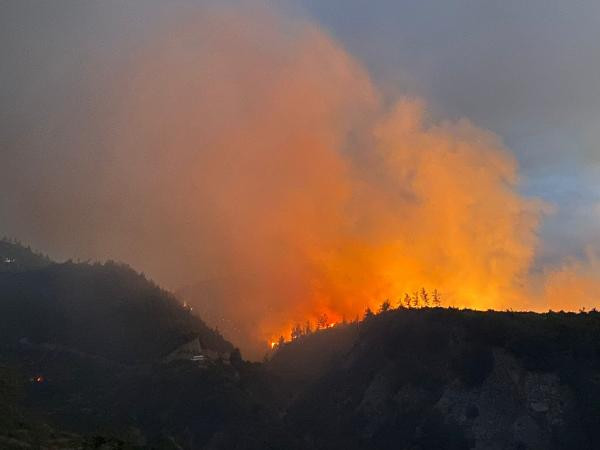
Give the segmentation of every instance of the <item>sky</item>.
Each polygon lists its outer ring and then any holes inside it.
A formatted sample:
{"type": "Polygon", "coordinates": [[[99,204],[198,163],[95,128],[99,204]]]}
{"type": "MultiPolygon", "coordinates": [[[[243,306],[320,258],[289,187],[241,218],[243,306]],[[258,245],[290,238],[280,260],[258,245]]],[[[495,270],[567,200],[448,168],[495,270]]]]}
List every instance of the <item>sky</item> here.
{"type": "Polygon", "coordinates": [[[403,1],[315,0],[271,2],[203,1],[8,1],[0,3],[0,234],[16,237],[58,258],[119,259],[131,264],[197,304],[198,310],[234,338],[262,340],[282,332],[293,323],[327,313],[334,320],[353,315],[385,298],[421,287],[442,289],[449,301],[461,306],[535,309],[592,307],[600,291],[600,145],[600,3],[593,1],[403,1]]]}
{"type": "Polygon", "coordinates": [[[365,63],[378,83],[391,92],[418,93],[445,117],[467,117],[479,126],[497,133],[517,157],[520,164],[524,191],[544,198],[557,205],[556,215],[546,221],[545,231],[556,247],[546,249],[548,256],[565,252],[580,251],[589,242],[598,241],[598,206],[600,199],[600,137],[598,133],[600,122],[600,45],[600,5],[593,1],[505,1],[379,1],[304,1],[305,7],[355,55],[365,63]]]}

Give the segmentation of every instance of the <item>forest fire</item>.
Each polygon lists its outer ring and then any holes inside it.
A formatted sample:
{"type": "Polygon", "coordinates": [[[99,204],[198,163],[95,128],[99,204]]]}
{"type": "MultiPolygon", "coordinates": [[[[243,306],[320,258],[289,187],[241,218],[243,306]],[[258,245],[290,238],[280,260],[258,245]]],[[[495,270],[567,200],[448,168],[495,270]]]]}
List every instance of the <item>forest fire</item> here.
{"type": "MultiPolygon", "coordinates": [[[[393,301],[387,298],[377,304],[373,309],[368,306],[358,314],[354,315],[354,319],[350,323],[357,323],[361,320],[372,316],[376,313],[384,313],[395,308],[402,309],[437,308],[442,307],[442,293],[437,289],[428,290],[424,288],[412,290],[412,294],[405,293],[404,295],[399,297],[397,301],[393,301]]],[[[273,350],[284,344],[319,331],[333,328],[339,325],[344,325],[349,323],[343,315],[341,319],[331,320],[326,312],[316,316],[314,328],[311,320],[296,323],[285,328],[278,338],[273,338],[268,341],[270,349],[273,350]],[[285,339],[287,335],[290,339],[285,339]]]]}
{"type": "MultiPolygon", "coordinates": [[[[46,217],[44,226],[30,229],[29,236],[56,243],[57,248],[77,247],[81,254],[127,261],[173,290],[198,282],[209,287],[183,307],[196,312],[207,298],[215,317],[227,319],[221,331],[255,356],[291,326],[290,319],[311,317],[323,310],[336,319],[319,324],[322,329],[377,306],[382,298],[396,298],[417,286],[437,286],[457,305],[474,308],[569,309],[593,306],[594,297],[584,305],[568,292],[600,292],[598,263],[574,259],[559,266],[539,267],[541,222],[550,208],[540,199],[527,196],[521,188],[518,161],[497,135],[463,118],[444,119],[429,112],[437,109],[416,96],[388,97],[371,78],[367,68],[317,24],[258,8],[216,7],[181,19],[177,27],[158,30],[122,66],[115,62],[114,75],[94,86],[90,110],[113,110],[94,103],[99,99],[116,106],[108,117],[98,116],[59,142],[99,142],[89,150],[107,165],[97,171],[92,158],[80,157],[79,148],[56,168],[86,163],[70,175],[49,173],[35,191],[46,195],[29,202],[9,201],[6,205],[44,205],[45,210],[6,211],[5,217],[15,218],[14,231],[31,227],[26,217],[46,217]],[[106,205],[112,213],[107,217],[96,205],[106,205]],[[94,137],[111,136],[110,146],[94,137]],[[82,227],[81,215],[95,225],[82,227]],[[132,85],[111,80],[136,80],[132,85]],[[78,174],[91,179],[81,184],[78,174]]],[[[15,171],[7,171],[4,178],[11,181],[15,171]]],[[[60,122],[74,122],[67,115],[60,122]]]]}
{"type": "Polygon", "coordinates": [[[0,448],[59,449],[430,450],[507,449],[600,450],[600,1],[502,1],[162,0],[0,0],[0,448]]]}
{"type": "Polygon", "coordinates": [[[268,341],[269,346],[272,351],[287,342],[290,342],[318,331],[333,328],[342,323],[347,323],[345,319],[338,321],[329,321],[327,314],[321,314],[315,322],[314,328],[311,320],[307,320],[303,322],[304,326],[297,323],[292,326],[286,327],[284,331],[280,334],[278,338],[272,339],[268,341]]]}
{"type": "Polygon", "coordinates": [[[533,261],[542,204],[519,193],[517,162],[495,135],[464,120],[437,122],[429,117],[427,103],[413,97],[385,103],[364,67],[324,32],[305,23],[294,24],[295,33],[281,33],[289,26],[285,18],[254,11],[242,15],[223,8],[185,22],[177,29],[156,37],[132,62],[128,78],[137,79],[134,91],[118,92],[125,126],[116,131],[114,164],[118,167],[140,167],[139,173],[110,178],[115,186],[130,186],[132,175],[141,185],[122,200],[128,209],[114,213],[136,223],[141,220],[150,235],[167,233],[178,238],[167,242],[143,238],[131,245],[148,257],[121,253],[123,246],[106,247],[119,258],[131,261],[173,285],[188,283],[200,274],[214,281],[209,295],[220,316],[235,324],[222,331],[247,347],[270,346],[273,336],[289,336],[290,318],[312,317],[313,327],[327,328],[347,317],[361,316],[366,307],[376,308],[382,298],[394,298],[416,285],[437,286],[461,300],[463,306],[500,307],[524,301],[523,281],[533,261]],[[320,323],[314,312],[326,311],[330,318],[320,323]],[[154,177],[154,166],[173,168],[154,177]],[[204,25],[209,19],[222,25],[217,28],[204,25]],[[269,67],[268,76],[256,68],[269,67]]]}

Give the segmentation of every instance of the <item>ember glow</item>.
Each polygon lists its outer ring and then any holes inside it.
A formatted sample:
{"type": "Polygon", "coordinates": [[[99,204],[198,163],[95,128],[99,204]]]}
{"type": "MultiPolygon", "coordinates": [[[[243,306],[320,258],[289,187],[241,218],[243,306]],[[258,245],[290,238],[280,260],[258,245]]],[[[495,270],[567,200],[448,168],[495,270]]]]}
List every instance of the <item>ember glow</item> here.
{"type": "Polygon", "coordinates": [[[288,337],[295,324],[316,323],[325,315],[324,328],[361,316],[368,306],[375,311],[386,297],[394,304],[421,288],[443,292],[444,304],[477,308],[575,309],[594,306],[600,291],[597,257],[570,259],[558,268],[534,266],[543,243],[539,238],[540,223],[554,208],[543,201],[521,194],[518,162],[499,137],[464,118],[441,119],[424,100],[414,95],[389,96],[381,91],[360,62],[312,20],[290,16],[262,3],[258,6],[204,6],[158,25],[122,58],[92,62],[85,86],[86,104],[65,108],[56,116],[61,124],[74,124],[66,130],[57,126],[57,176],[3,170],[1,179],[15,192],[24,184],[27,192],[5,216],[26,241],[49,242],[62,254],[125,260],[176,292],[186,286],[185,307],[208,319],[251,356],[274,347],[279,336],[288,337]],[[62,152],[64,141],[77,144],[77,152],[62,152]],[[586,292],[577,300],[564,292],[586,292]],[[35,179],[35,189],[28,189],[27,179],[35,179]],[[41,216],[44,225],[31,226],[41,216]]]}
{"type": "Polygon", "coordinates": [[[33,376],[30,380],[35,383],[39,384],[43,384],[45,381],[45,380],[44,376],[40,375],[33,376]]]}

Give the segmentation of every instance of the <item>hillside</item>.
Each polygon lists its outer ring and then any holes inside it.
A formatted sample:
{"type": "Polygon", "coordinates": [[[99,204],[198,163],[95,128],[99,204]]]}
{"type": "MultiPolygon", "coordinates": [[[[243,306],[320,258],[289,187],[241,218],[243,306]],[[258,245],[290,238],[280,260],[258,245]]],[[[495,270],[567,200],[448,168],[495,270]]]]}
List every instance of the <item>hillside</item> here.
{"type": "Polygon", "coordinates": [[[0,271],[0,448],[205,449],[367,450],[376,449],[600,449],[600,313],[551,313],[481,312],[443,308],[395,309],[309,334],[281,346],[264,363],[249,363],[237,356],[204,364],[185,359],[166,363],[163,356],[192,336],[199,336],[204,345],[216,351],[228,352],[234,347],[178,303],[175,298],[133,270],[121,264],[55,263],[15,243],[0,243],[11,270],[0,271]]]}
{"type": "Polygon", "coordinates": [[[0,240],[0,272],[18,272],[37,269],[45,267],[53,262],[46,256],[35,252],[29,247],[25,247],[17,241],[12,241],[4,238],[0,240]]]}
{"type": "Polygon", "coordinates": [[[8,345],[20,342],[60,345],[76,351],[126,363],[152,361],[162,357],[177,346],[182,344],[197,334],[206,347],[223,352],[231,351],[232,345],[179,303],[173,296],[125,265],[112,262],[91,264],[67,262],[55,263],[34,253],[18,244],[2,241],[0,245],[0,261],[10,261],[0,273],[0,339],[8,345]]]}
{"type": "Polygon", "coordinates": [[[221,353],[233,351],[233,346],[182,305],[170,294],[127,266],[115,263],[55,263],[16,243],[1,241],[0,255],[9,267],[0,272],[0,448],[151,448],[164,449],[193,448],[197,443],[218,442],[219,435],[260,439],[253,430],[275,429],[276,419],[266,419],[248,390],[241,388],[239,370],[244,370],[250,383],[256,368],[232,358],[231,364],[216,362],[206,367],[185,360],[164,364],[164,356],[193,337],[198,337],[204,348],[221,353]],[[268,424],[249,426],[247,431],[224,433],[223,429],[240,428],[257,422],[268,424]]]}
{"type": "Polygon", "coordinates": [[[375,449],[419,448],[462,449],[537,449],[600,448],[600,332],[600,314],[481,312],[435,308],[431,309],[399,309],[380,314],[357,324],[351,324],[307,336],[284,346],[268,364],[271,371],[289,380],[293,387],[286,413],[288,426],[314,448],[375,449]]]}

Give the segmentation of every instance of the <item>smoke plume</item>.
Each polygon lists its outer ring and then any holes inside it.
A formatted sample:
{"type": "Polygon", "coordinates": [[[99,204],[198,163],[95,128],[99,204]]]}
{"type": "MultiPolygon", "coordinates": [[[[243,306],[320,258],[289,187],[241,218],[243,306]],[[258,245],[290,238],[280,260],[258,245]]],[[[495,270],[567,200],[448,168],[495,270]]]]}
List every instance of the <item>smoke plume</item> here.
{"type": "Polygon", "coordinates": [[[352,318],[387,298],[393,302],[421,288],[440,290],[445,304],[482,308],[545,308],[547,297],[557,309],[565,293],[584,278],[596,284],[589,268],[567,266],[536,282],[531,272],[538,245],[538,227],[549,206],[520,194],[517,163],[498,137],[464,119],[448,122],[429,115],[427,105],[417,98],[384,99],[361,64],[314,23],[276,13],[267,8],[209,6],[158,26],[147,40],[116,57],[94,62],[44,130],[33,129],[10,141],[14,158],[0,169],[4,191],[13,193],[0,204],[7,232],[62,254],[124,260],[172,289],[178,290],[228,336],[250,353],[294,324],[326,314],[333,321],[352,318]]]}

